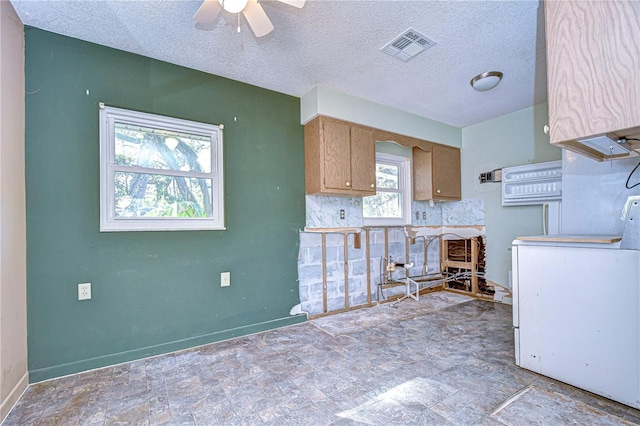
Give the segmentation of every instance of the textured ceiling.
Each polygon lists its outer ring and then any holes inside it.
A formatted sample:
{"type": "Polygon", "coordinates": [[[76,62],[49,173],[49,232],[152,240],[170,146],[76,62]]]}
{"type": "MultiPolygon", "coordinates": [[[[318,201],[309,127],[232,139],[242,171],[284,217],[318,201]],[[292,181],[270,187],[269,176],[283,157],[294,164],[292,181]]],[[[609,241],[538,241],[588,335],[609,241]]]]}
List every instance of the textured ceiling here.
{"type": "Polygon", "coordinates": [[[223,11],[214,25],[195,24],[192,18],[201,1],[45,0],[11,0],[24,24],[188,67],[299,97],[317,84],[374,102],[459,127],[464,127],[546,101],[546,71],[542,6],[538,1],[394,1],[308,0],[304,8],[298,9],[276,1],[260,1],[276,29],[268,35],[256,40],[244,18],[240,18],[242,32],[236,33],[237,16],[223,11]],[[405,63],[382,53],[380,49],[410,26],[435,41],[437,45],[405,63]],[[474,75],[491,70],[503,71],[505,77],[498,87],[488,92],[475,92],[468,83],[474,75]]]}

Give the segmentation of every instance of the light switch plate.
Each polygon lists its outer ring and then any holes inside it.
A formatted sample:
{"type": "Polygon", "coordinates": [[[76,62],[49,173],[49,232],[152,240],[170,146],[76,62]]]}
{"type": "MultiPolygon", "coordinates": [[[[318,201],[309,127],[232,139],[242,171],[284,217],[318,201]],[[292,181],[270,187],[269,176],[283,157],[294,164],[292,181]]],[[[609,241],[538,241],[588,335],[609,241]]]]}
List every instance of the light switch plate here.
{"type": "Polygon", "coordinates": [[[230,272],[222,272],[220,276],[221,287],[226,287],[230,286],[230,272]]]}

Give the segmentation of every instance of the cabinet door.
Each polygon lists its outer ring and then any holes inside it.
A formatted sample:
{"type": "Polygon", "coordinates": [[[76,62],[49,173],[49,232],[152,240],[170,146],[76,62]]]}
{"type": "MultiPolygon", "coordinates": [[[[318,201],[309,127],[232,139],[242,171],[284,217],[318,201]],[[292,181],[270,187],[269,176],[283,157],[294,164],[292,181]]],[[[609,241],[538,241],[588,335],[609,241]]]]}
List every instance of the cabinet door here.
{"type": "Polygon", "coordinates": [[[375,146],[373,130],[356,126],[351,126],[351,181],[353,190],[366,192],[373,195],[376,189],[375,182],[376,182],[375,173],[375,146]]]}
{"type": "MultiPolygon", "coordinates": [[[[576,138],[628,129],[640,126],[640,1],[613,1],[593,2],[577,1],[545,1],[547,52],[550,143],[570,142],[565,147],[572,150],[576,138]]],[[[635,132],[623,132],[618,136],[628,136],[635,132]]]]}
{"type": "Polygon", "coordinates": [[[432,152],[428,152],[416,147],[414,147],[412,151],[413,175],[413,199],[416,201],[424,201],[433,199],[432,175],[432,152]]]}
{"type": "Polygon", "coordinates": [[[435,144],[431,144],[431,151],[425,151],[416,147],[413,148],[413,197],[415,201],[436,200],[461,200],[460,161],[460,150],[456,148],[435,144]]]}
{"type": "Polygon", "coordinates": [[[350,136],[350,126],[345,124],[330,120],[323,120],[323,140],[324,160],[323,187],[333,189],[349,190],[351,186],[351,182],[350,169],[351,165],[350,154],[351,149],[350,136]]]}
{"type": "Polygon", "coordinates": [[[460,150],[456,148],[434,144],[432,148],[433,186],[433,195],[434,199],[444,199],[461,200],[461,191],[460,150]]]}

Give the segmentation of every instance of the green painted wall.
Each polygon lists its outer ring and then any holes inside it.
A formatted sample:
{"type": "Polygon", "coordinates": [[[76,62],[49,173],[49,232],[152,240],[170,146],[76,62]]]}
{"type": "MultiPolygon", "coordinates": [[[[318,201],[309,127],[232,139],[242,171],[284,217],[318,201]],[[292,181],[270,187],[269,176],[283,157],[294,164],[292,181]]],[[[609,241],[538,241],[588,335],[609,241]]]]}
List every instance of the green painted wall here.
{"type": "Polygon", "coordinates": [[[548,136],[544,134],[543,128],[548,122],[548,104],[541,104],[471,126],[462,129],[463,146],[461,152],[462,184],[462,198],[483,198],[485,206],[487,278],[506,287],[509,283],[508,274],[511,269],[511,243],[517,236],[542,234],[542,206],[522,206],[502,207],[501,183],[490,183],[480,184],[478,177],[480,172],[489,171],[500,168],[557,160],[561,159],[562,149],[550,144],[548,136]]]}
{"type": "Polygon", "coordinates": [[[304,197],[303,127],[299,124],[299,99],[193,70],[26,27],[26,141],[28,324],[29,366],[31,382],[303,321],[303,316],[289,317],[289,309],[299,302],[296,262],[299,240],[297,231],[305,226],[304,197]],[[98,103],[208,123],[224,124],[226,231],[99,233],[99,156],[98,103]],[[92,301],[77,301],[77,283],[92,282],[92,301]],[[218,283],[221,271],[231,271],[231,287],[221,288],[218,283]]]}

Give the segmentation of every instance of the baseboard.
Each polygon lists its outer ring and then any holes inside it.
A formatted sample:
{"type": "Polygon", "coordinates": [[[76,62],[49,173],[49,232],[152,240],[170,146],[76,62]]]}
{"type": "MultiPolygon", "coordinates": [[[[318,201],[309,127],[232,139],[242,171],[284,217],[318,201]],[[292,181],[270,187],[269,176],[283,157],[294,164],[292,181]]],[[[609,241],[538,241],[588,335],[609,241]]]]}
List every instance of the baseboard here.
{"type": "Polygon", "coordinates": [[[196,347],[212,343],[261,332],[304,322],[308,319],[306,314],[300,314],[263,322],[193,337],[141,348],[101,356],[43,368],[29,370],[29,377],[32,383],[109,366],[160,355],[172,352],[196,347]]]}
{"type": "Polygon", "coordinates": [[[4,421],[6,417],[27,388],[29,383],[29,374],[27,371],[17,383],[5,399],[1,402],[0,407],[0,424],[4,421]]]}

